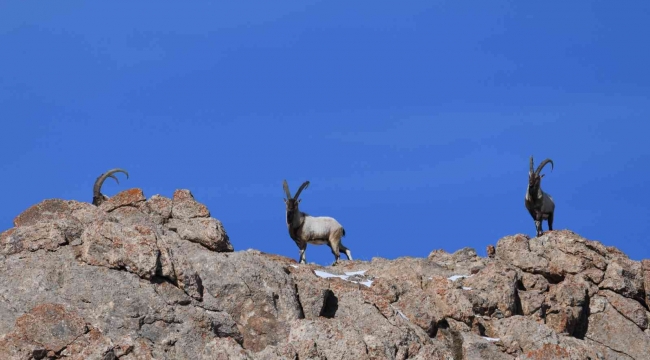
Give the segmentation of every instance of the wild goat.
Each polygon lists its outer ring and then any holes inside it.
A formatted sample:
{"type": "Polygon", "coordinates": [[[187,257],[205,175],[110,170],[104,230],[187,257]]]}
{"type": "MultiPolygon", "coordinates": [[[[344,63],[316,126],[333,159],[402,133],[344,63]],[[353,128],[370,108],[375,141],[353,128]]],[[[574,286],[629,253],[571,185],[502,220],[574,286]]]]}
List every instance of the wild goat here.
{"type": "Polygon", "coordinates": [[[311,216],[299,210],[299,204],[301,200],[298,198],[301,192],[309,185],[309,181],[305,181],[296,192],[294,197],[292,197],[286,180],[284,180],[283,186],[287,197],[284,201],[286,206],[286,220],[289,234],[299,248],[300,254],[300,264],[306,264],[305,252],[307,244],[321,245],[326,244],[330,247],[335,257],[335,261],[331,265],[336,265],[340,257],[340,250],[344,251],[348,260],[352,260],[351,251],[342,244],[341,238],[345,235],[345,230],[338,221],[331,217],[320,216],[318,217],[311,216]]]}
{"type": "Polygon", "coordinates": [[[96,206],[102,205],[101,204],[110,198],[105,195],[103,195],[100,191],[103,184],[107,177],[114,178],[119,185],[119,179],[113,174],[119,172],[126,174],[126,178],[128,179],[129,175],[127,171],[119,168],[115,168],[108,171],[97,178],[94,184],[93,191],[93,197],[92,204],[96,206]]]}
{"type": "Polygon", "coordinates": [[[552,160],[547,158],[541,162],[535,171],[533,171],[533,158],[531,155],[530,160],[529,178],[527,190],[525,198],[525,205],[530,214],[534,218],[536,228],[537,236],[542,236],[542,221],[547,220],[549,231],[552,231],[555,205],[553,199],[549,194],[542,191],[541,186],[541,178],[546,175],[540,175],[540,172],[547,163],[551,164],[553,170],[554,165],[552,160]]]}

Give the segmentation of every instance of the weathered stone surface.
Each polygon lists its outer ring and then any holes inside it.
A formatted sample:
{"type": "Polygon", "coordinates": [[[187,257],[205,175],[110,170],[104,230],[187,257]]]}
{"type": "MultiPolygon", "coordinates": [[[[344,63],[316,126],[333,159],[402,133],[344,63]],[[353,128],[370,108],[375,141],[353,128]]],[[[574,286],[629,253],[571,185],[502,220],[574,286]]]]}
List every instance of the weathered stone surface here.
{"type": "Polygon", "coordinates": [[[118,208],[126,206],[137,206],[137,204],[146,200],[146,199],[141,189],[129,189],[121,192],[110,198],[102,203],[99,207],[102,211],[110,212],[118,208]]]}
{"type": "Polygon", "coordinates": [[[462,340],[462,359],[474,359],[497,360],[513,360],[512,356],[504,353],[491,341],[485,338],[469,332],[461,332],[462,340]]]}
{"type": "Polygon", "coordinates": [[[604,279],[599,286],[602,289],[608,289],[621,294],[627,297],[636,298],[644,302],[644,276],[642,267],[640,262],[621,257],[613,259],[608,265],[604,275],[604,279]]]}
{"type": "Polygon", "coordinates": [[[600,243],[584,239],[569,231],[554,231],[532,239],[522,234],[504,238],[497,245],[497,257],[529,273],[541,274],[548,278],[561,279],[568,274],[576,274],[593,267],[603,270],[606,266],[605,256],[599,251],[605,251],[600,243]]]}
{"type": "MultiPolygon", "coordinates": [[[[645,258],[642,262],[643,279],[645,294],[645,301],[646,307],[650,308],[650,260],[645,258]]],[[[0,234],[0,238],[1,240],[1,236],[0,234]]]]}
{"type": "Polygon", "coordinates": [[[491,263],[475,275],[462,280],[465,296],[473,303],[473,309],[475,314],[500,317],[501,316],[511,316],[517,314],[519,310],[517,302],[517,282],[519,281],[517,272],[512,268],[501,263],[491,263]]]}
{"type": "Polygon", "coordinates": [[[187,190],[176,191],[173,200],[157,195],[147,200],[138,188],[122,192],[98,207],[82,202],[51,199],[30,208],[16,218],[14,228],[0,233],[0,349],[1,359],[263,359],[607,359],[643,359],[650,353],[647,302],[650,262],[633,262],[615,248],[582,238],[569,231],[551,231],[536,239],[517,234],[500,239],[491,257],[480,258],[472,248],[462,248],[456,252],[432,251],[427,258],[404,257],[392,260],[345,261],[335,267],[299,264],[294,259],[253,250],[234,252],[224,228],[187,190]]]}
{"type": "Polygon", "coordinates": [[[428,259],[432,262],[457,274],[461,273],[466,274],[474,274],[486,266],[486,259],[479,257],[474,249],[466,247],[456,251],[452,255],[442,250],[435,250],[429,254],[428,259]]]}
{"type": "Polygon", "coordinates": [[[206,218],[210,216],[210,213],[205,205],[198,203],[194,198],[191,192],[188,190],[182,189],[184,190],[176,190],[173,195],[171,212],[171,216],[176,219],[180,219],[185,220],[195,218],[206,218]]]}
{"type": "Polygon", "coordinates": [[[646,309],[638,301],[623,297],[623,296],[608,290],[602,290],[597,293],[607,298],[607,302],[617,310],[622,315],[637,325],[640,329],[645,330],[648,328],[648,319],[646,315],[646,309]]]}
{"type": "Polygon", "coordinates": [[[518,296],[520,301],[522,314],[527,316],[535,314],[538,314],[537,318],[541,318],[546,315],[539,314],[539,311],[543,308],[545,301],[545,294],[541,291],[533,290],[528,291],[518,291],[518,296]]]}
{"type": "MultiPolygon", "coordinates": [[[[602,311],[592,312],[589,318],[589,326],[587,331],[585,337],[597,343],[602,344],[612,349],[617,352],[628,355],[635,359],[645,359],[650,353],[650,342],[647,335],[635,324],[629,320],[615,309],[611,304],[604,302],[602,311]]],[[[591,308],[596,308],[596,305],[591,308]]]]}
{"type": "Polygon", "coordinates": [[[122,269],[134,273],[143,278],[150,279],[155,275],[158,268],[160,252],[157,246],[156,231],[150,227],[138,225],[124,226],[118,223],[101,219],[99,222],[89,225],[82,236],[83,243],[78,249],[80,259],[90,265],[105,266],[114,269],[122,269]]]}
{"type": "Polygon", "coordinates": [[[19,215],[14,220],[14,226],[17,227],[33,225],[42,222],[53,220],[58,220],[67,218],[71,211],[70,207],[66,201],[58,199],[47,199],[38,204],[32,206],[19,215]]]}
{"type": "Polygon", "coordinates": [[[154,195],[146,201],[146,205],[149,213],[155,218],[157,223],[163,223],[167,221],[171,217],[172,205],[173,201],[171,199],[164,197],[160,195],[154,195]]]}
{"type": "Polygon", "coordinates": [[[30,357],[37,358],[43,358],[49,353],[59,353],[78,338],[87,332],[87,327],[83,319],[78,314],[66,310],[62,304],[44,303],[33,308],[29,311],[16,319],[13,332],[4,335],[0,342],[0,353],[9,358],[21,359],[30,357]]]}
{"type": "Polygon", "coordinates": [[[42,249],[50,251],[54,251],[61,246],[72,242],[79,238],[83,229],[81,223],[77,220],[73,218],[56,220],[49,222],[37,223],[33,225],[25,226],[14,228],[0,236],[1,254],[10,255],[26,251],[36,251],[42,249]]]}
{"type": "Polygon", "coordinates": [[[214,251],[225,252],[233,251],[233,248],[225,231],[220,221],[213,218],[195,218],[183,220],[179,220],[174,218],[167,223],[167,227],[171,230],[177,232],[182,239],[200,244],[209,249],[214,251]]]}
{"type": "Polygon", "coordinates": [[[586,320],[588,306],[587,301],[589,293],[588,289],[589,285],[583,280],[576,276],[568,276],[561,284],[551,285],[549,291],[546,295],[545,304],[546,317],[545,318],[546,325],[561,334],[573,335],[576,331],[580,331],[586,320]]]}

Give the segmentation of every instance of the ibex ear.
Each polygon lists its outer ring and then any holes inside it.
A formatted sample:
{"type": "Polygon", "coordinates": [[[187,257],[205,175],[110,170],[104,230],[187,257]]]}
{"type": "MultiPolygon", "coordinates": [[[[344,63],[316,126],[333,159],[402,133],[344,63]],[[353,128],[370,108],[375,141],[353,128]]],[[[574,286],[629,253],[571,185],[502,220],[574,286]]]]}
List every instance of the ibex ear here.
{"type": "Polygon", "coordinates": [[[298,205],[301,201],[301,199],[298,199],[297,201],[298,205]]]}
{"type": "Polygon", "coordinates": [[[540,179],[544,177],[545,175],[546,174],[542,174],[540,177],[540,179]]]}

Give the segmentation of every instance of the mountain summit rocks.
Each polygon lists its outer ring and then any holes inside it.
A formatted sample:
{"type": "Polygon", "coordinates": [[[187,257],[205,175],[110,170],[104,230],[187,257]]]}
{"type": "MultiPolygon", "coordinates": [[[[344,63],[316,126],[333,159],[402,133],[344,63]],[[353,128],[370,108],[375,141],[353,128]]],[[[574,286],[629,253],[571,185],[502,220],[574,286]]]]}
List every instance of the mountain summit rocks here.
{"type": "Polygon", "coordinates": [[[119,193],[98,207],[82,202],[50,199],[33,206],[15,218],[14,227],[0,234],[0,353],[3,359],[470,359],[647,359],[650,353],[650,261],[633,261],[620,251],[566,230],[548,232],[536,239],[520,234],[501,238],[484,259],[471,248],[463,248],[451,254],[437,249],[426,258],[403,257],[392,260],[374,258],[370,261],[343,261],[336,267],[297,264],[295,260],[254,250],[235,251],[223,226],[188,190],[177,190],[171,199],[157,195],[147,199],[139,188],[119,193]]]}

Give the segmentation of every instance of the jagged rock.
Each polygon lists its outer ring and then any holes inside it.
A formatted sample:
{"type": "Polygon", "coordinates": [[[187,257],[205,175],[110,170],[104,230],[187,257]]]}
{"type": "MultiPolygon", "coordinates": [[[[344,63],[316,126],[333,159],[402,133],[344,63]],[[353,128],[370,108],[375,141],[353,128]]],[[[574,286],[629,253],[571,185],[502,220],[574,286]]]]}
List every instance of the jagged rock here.
{"type": "Polygon", "coordinates": [[[79,238],[83,229],[82,225],[77,219],[60,219],[49,222],[37,223],[32,225],[14,228],[0,234],[1,254],[10,255],[26,251],[36,251],[42,249],[50,251],[56,251],[59,247],[72,242],[79,238]]]}
{"type": "Polygon", "coordinates": [[[87,332],[87,327],[83,319],[74,312],[67,311],[62,304],[42,303],[16,319],[13,332],[4,335],[0,342],[0,353],[11,358],[20,359],[29,357],[30,355],[34,358],[45,358],[50,352],[59,353],[78,338],[87,332]]]}
{"type": "Polygon", "coordinates": [[[98,207],[84,202],[50,199],[33,206],[15,218],[13,228],[0,233],[0,353],[3,359],[245,359],[523,359],[644,359],[650,351],[648,320],[648,290],[650,286],[650,261],[634,262],[615,248],[587,240],[569,231],[551,231],[532,239],[522,234],[500,238],[492,255],[481,259],[471,247],[451,253],[436,249],[426,258],[403,257],[394,260],[344,261],[336,267],[299,264],[293,259],[254,250],[234,251],[223,225],[186,190],[176,190],[173,200],[159,195],[146,199],[140,189],[129,189],[111,198],[98,207]]]}
{"type": "Polygon", "coordinates": [[[464,274],[473,274],[478,272],[478,271],[486,266],[486,260],[479,257],[474,249],[466,247],[458,250],[451,255],[443,250],[435,250],[429,254],[428,259],[432,262],[457,274],[461,273],[464,274]]]}
{"type": "Polygon", "coordinates": [[[502,263],[491,263],[475,275],[467,278],[463,279],[463,287],[465,296],[472,302],[474,313],[480,315],[492,315],[498,312],[499,316],[511,316],[519,313],[519,308],[517,290],[517,284],[519,277],[515,269],[508,266],[502,263]]]}
{"type": "Polygon", "coordinates": [[[172,201],[171,216],[176,219],[185,220],[195,218],[206,218],[211,215],[206,206],[197,202],[189,190],[175,190],[172,201]]]}
{"type": "Polygon", "coordinates": [[[130,189],[121,192],[110,198],[102,203],[99,207],[102,211],[109,212],[122,207],[129,206],[135,207],[139,205],[137,204],[146,200],[146,199],[141,189],[130,189]]]}
{"type": "Polygon", "coordinates": [[[172,205],[173,203],[172,199],[166,198],[160,195],[154,195],[146,201],[146,207],[148,211],[151,215],[155,222],[159,224],[163,224],[171,218],[172,205]]]}
{"type": "Polygon", "coordinates": [[[197,243],[202,245],[208,249],[221,252],[233,251],[233,248],[226,233],[220,221],[213,218],[193,218],[184,220],[171,219],[166,225],[169,229],[177,233],[182,239],[197,243]]]}
{"type": "Polygon", "coordinates": [[[470,332],[461,332],[462,340],[462,359],[474,359],[497,360],[512,360],[513,357],[503,352],[495,345],[493,340],[488,338],[482,337],[470,332]]]}
{"type": "Polygon", "coordinates": [[[610,262],[604,274],[604,279],[599,286],[602,289],[608,289],[621,294],[627,297],[635,298],[641,301],[645,301],[644,290],[644,276],[641,263],[627,258],[617,257],[610,262]]]}
{"type": "Polygon", "coordinates": [[[643,279],[645,294],[645,303],[647,308],[650,308],[650,260],[646,259],[642,260],[643,279]]]}
{"type": "Polygon", "coordinates": [[[588,306],[587,300],[589,296],[589,284],[576,276],[568,276],[562,283],[551,285],[545,300],[545,321],[546,325],[553,329],[558,333],[572,335],[577,331],[583,330],[580,328],[586,320],[587,313],[586,310],[588,306]]]}

